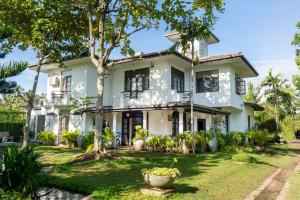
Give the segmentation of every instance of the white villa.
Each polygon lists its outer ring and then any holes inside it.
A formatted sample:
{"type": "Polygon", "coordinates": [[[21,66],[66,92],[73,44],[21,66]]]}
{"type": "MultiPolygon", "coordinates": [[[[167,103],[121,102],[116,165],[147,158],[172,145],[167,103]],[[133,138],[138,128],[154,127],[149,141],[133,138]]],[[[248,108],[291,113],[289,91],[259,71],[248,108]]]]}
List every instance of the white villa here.
{"type": "MultiPolygon", "coordinates": [[[[135,131],[135,125],[139,124],[149,130],[150,135],[155,134],[159,135],[166,134],[171,136],[175,134],[190,130],[191,95],[193,99],[195,130],[207,130],[215,126],[219,128],[225,133],[231,131],[239,131],[243,132],[254,127],[254,112],[264,109],[256,104],[244,102],[243,97],[245,93],[245,78],[258,76],[257,72],[241,53],[231,53],[213,56],[208,55],[208,46],[220,42],[217,37],[212,34],[207,40],[195,41],[196,54],[200,61],[195,64],[195,82],[193,91],[191,87],[191,60],[188,55],[182,54],[180,46],[177,51],[169,50],[144,54],[140,53],[134,56],[110,61],[105,74],[104,97],[104,125],[112,128],[120,145],[130,145],[135,131]]],[[[95,108],[93,104],[82,110],[79,114],[67,116],[62,114],[68,107],[71,98],[96,97],[97,70],[88,57],[76,57],[63,62],[67,67],[61,69],[57,63],[43,65],[41,71],[48,74],[47,93],[47,99],[42,102],[42,106],[34,111],[35,131],[46,130],[52,131],[59,136],[63,130],[71,130],[78,129],[83,132],[93,131],[95,123],[95,108]]],[[[180,40],[179,34],[173,32],[165,35],[170,41],[175,42],[180,40]]],[[[36,69],[33,64],[30,69],[36,69]]]]}

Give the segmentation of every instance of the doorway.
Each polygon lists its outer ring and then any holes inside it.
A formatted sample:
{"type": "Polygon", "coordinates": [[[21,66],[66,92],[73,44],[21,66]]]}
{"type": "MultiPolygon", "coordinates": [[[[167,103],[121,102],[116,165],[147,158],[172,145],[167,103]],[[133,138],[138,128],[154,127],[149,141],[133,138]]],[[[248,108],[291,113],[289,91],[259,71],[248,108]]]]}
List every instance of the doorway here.
{"type": "Polygon", "coordinates": [[[198,126],[197,130],[200,131],[206,131],[206,119],[198,119],[197,122],[197,128],[198,126]]]}
{"type": "Polygon", "coordinates": [[[122,115],[122,132],[121,145],[126,146],[131,145],[131,142],[133,138],[135,135],[135,126],[137,125],[141,125],[142,127],[143,121],[143,114],[141,111],[137,111],[135,112],[123,112],[122,115]]]}

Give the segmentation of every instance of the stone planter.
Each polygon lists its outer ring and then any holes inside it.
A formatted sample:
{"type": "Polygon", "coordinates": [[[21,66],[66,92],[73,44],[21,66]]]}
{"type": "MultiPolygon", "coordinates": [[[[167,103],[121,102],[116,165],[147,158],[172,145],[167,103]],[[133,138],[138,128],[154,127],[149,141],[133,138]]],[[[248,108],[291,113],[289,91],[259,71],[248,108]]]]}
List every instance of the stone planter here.
{"type": "Polygon", "coordinates": [[[208,145],[211,152],[216,152],[218,149],[218,142],[216,138],[214,138],[210,140],[208,145]]]}
{"type": "Polygon", "coordinates": [[[146,183],[153,187],[158,188],[165,188],[174,182],[175,178],[174,178],[170,176],[162,176],[147,174],[143,174],[145,183],[146,183]]]}
{"type": "Polygon", "coordinates": [[[144,148],[144,144],[145,144],[144,140],[138,140],[134,142],[134,147],[136,151],[142,151],[144,148]]]}
{"type": "Polygon", "coordinates": [[[182,146],[182,150],[183,154],[189,154],[190,150],[188,146],[184,143],[182,146]]]}
{"type": "Polygon", "coordinates": [[[261,146],[255,146],[256,152],[261,152],[265,151],[265,147],[261,146]]]}

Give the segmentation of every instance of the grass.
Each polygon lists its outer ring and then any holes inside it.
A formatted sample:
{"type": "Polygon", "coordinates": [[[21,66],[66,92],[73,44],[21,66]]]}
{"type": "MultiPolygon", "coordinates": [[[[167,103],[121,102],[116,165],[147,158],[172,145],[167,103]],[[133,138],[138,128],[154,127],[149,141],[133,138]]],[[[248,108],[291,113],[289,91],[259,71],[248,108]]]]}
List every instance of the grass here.
{"type": "Polygon", "coordinates": [[[179,160],[175,165],[181,172],[182,176],[177,179],[173,185],[176,190],[176,194],[169,199],[236,199],[240,199],[244,197],[253,190],[260,185],[263,180],[278,167],[286,165],[290,163],[295,152],[294,150],[284,145],[270,147],[266,154],[256,154],[248,152],[253,158],[254,162],[246,165],[234,163],[231,159],[232,153],[221,152],[215,153],[198,154],[194,156],[190,155],[188,156],[180,154],[167,154],[155,152],[139,152],[119,151],[106,158],[96,161],[87,161],[79,163],[67,164],[76,155],[80,154],[81,150],[61,147],[50,147],[40,146],[36,148],[42,155],[41,162],[47,166],[52,165],[52,170],[43,175],[43,181],[46,185],[71,190],[82,193],[87,194],[95,192],[100,193],[108,190],[112,191],[118,195],[118,199],[161,199],[163,198],[144,196],[139,192],[139,188],[145,186],[141,173],[141,169],[155,167],[168,167],[171,163],[174,156],[179,160]]]}
{"type": "Polygon", "coordinates": [[[290,185],[290,188],[289,188],[287,193],[286,200],[299,200],[300,198],[300,189],[299,191],[300,185],[300,169],[298,166],[294,172],[289,175],[288,181],[290,185]]]}

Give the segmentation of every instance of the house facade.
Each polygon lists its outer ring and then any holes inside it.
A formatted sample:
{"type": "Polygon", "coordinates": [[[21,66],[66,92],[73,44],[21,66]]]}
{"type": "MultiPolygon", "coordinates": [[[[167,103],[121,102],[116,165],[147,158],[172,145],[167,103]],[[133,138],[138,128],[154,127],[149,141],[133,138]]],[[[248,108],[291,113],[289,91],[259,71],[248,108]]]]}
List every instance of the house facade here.
{"type": "MultiPolygon", "coordinates": [[[[206,130],[217,127],[225,133],[231,131],[245,131],[254,127],[254,111],[263,109],[260,106],[243,101],[245,90],[245,78],[259,76],[257,72],[241,53],[232,53],[213,56],[208,56],[208,45],[220,42],[213,34],[208,39],[194,42],[195,54],[198,59],[194,67],[194,88],[191,87],[191,72],[192,66],[190,56],[188,52],[183,53],[180,46],[177,51],[169,50],[145,54],[141,53],[134,56],[110,61],[105,72],[103,114],[104,112],[104,126],[110,126],[116,135],[116,143],[120,145],[130,145],[134,135],[136,125],[140,125],[149,130],[149,134],[166,135],[173,136],[178,133],[182,133],[191,129],[190,125],[191,99],[193,100],[194,126],[194,131],[206,130]]],[[[64,61],[65,67],[61,69],[58,64],[44,64],[41,71],[48,74],[47,91],[47,99],[41,102],[42,106],[34,112],[36,127],[43,125],[44,130],[52,131],[60,137],[62,130],[78,130],[85,132],[94,130],[95,122],[95,102],[97,78],[97,70],[88,57],[79,57],[64,61]],[[82,105],[88,100],[89,104],[80,107],[79,111],[69,114],[70,105],[74,105],[74,99],[82,105]]],[[[177,42],[181,39],[177,33],[170,33],[165,36],[173,42],[177,42]]]]}

